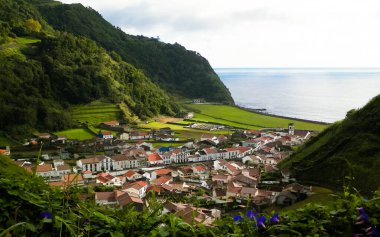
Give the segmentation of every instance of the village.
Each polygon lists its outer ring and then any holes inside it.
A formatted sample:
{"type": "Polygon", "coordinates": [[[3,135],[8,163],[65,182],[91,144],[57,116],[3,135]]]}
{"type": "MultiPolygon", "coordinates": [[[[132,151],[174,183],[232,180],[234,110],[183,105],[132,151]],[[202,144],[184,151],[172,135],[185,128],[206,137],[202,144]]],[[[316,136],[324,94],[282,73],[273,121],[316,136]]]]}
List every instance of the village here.
{"type": "MultiPolygon", "coordinates": [[[[296,130],[294,124],[290,123],[288,128],[282,128],[255,130],[237,130],[230,134],[223,135],[204,133],[197,139],[191,139],[179,146],[169,146],[177,143],[170,143],[166,146],[154,147],[150,141],[158,141],[175,142],[174,131],[167,126],[154,131],[123,131],[118,121],[109,121],[101,124],[107,128],[120,131],[116,137],[110,132],[99,132],[98,138],[78,144],[63,137],[57,137],[50,134],[39,134],[39,138],[31,140],[29,145],[38,146],[43,143],[58,144],[60,151],[59,156],[51,156],[43,154],[37,166],[32,162],[22,159],[16,161],[18,165],[33,173],[44,178],[50,186],[64,189],[67,185],[90,186],[95,190],[94,200],[96,204],[117,207],[132,205],[139,211],[146,207],[148,198],[153,195],[164,204],[164,213],[171,212],[188,222],[194,221],[192,217],[196,213],[195,221],[209,225],[224,213],[241,211],[248,205],[259,211],[274,205],[287,206],[306,198],[312,188],[300,185],[290,178],[289,171],[278,169],[276,165],[291,154],[294,147],[298,147],[316,133],[312,131],[296,130]],[[71,153],[69,148],[75,146],[85,150],[95,150],[96,154],[83,157],[71,153]]],[[[9,147],[1,152],[9,155],[9,147]]],[[[212,129],[215,127],[206,125],[202,128],[212,129]]]]}

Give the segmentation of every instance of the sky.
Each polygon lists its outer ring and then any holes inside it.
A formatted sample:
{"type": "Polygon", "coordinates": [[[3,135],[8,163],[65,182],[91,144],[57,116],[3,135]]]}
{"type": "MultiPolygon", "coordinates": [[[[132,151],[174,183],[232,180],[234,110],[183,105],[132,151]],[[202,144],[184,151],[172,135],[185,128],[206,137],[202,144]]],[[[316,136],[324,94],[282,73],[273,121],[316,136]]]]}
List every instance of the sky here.
{"type": "Polygon", "coordinates": [[[111,0],[59,0],[65,3],[81,3],[96,10],[107,20],[127,33],[135,35],[144,35],[150,37],[159,37],[161,41],[169,43],[177,42],[189,49],[197,52],[206,58],[214,68],[229,67],[330,67],[355,68],[360,67],[380,67],[380,0],[238,0],[234,1],[228,0],[111,0]]]}

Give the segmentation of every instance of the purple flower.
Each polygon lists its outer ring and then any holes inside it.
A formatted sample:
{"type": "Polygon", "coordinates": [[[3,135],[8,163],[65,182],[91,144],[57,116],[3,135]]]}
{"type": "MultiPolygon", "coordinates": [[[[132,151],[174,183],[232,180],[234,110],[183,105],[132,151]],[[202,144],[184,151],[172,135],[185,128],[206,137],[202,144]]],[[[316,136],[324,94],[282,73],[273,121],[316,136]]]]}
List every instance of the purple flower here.
{"type": "Polygon", "coordinates": [[[83,225],[89,225],[90,223],[89,219],[86,219],[83,223],[83,225]]]}
{"type": "Polygon", "coordinates": [[[368,223],[369,222],[369,218],[367,214],[365,212],[363,207],[361,207],[357,209],[360,215],[360,216],[364,222],[368,223]]]}
{"type": "Polygon", "coordinates": [[[374,237],[379,237],[380,235],[380,234],[377,228],[375,227],[377,226],[372,225],[374,226],[372,226],[366,230],[366,234],[371,236],[374,237]]]}
{"type": "Polygon", "coordinates": [[[280,214],[276,213],[270,218],[270,222],[273,223],[279,223],[280,222],[279,215],[280,214]]]}
{"type": "Polygon", "coordinates": [[[263,216],[259,216],[261,217],[257,218],[257,224],[258,228],[265,228],[265,226],[266,218],[263,216]]]}
{"type": "Polygon", "coordinates": [[[52,213],[48,212],[49,211],[45,211],[41,213],[41,217],[43,218],[43,222],[47,223],[51,223],[53,219],[53,217],[52,213]]]}
{"type": "Polygon", "coordinates": [[[248,210],[246,214],[247,218],[248,218],[252,220],[257,217],[258,213],[256,212],[251,211],[253,210],[248,210]]]}
{"type": "Polygon", "coordinates": [[[236,216],[232,219],[236,222],[242,221],[243,220],[242,216],[238,215],[236,216]]]}

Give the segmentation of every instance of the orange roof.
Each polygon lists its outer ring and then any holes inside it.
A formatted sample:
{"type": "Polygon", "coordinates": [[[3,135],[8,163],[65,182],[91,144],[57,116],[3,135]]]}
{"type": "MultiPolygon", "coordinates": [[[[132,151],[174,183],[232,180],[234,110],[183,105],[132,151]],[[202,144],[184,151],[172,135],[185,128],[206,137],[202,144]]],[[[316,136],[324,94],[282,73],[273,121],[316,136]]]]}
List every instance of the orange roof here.
{"type": "Polygon", "coordinates": [[[112,132],[105,131],[100,133],[103,135],[112,135],[112,132]]]}
{"type": "Polygon", "coordinates": [[[205,148],[203,149],[205,153],[210,154],[215,154],[219,152],[214,148],[205,148]]]}
{"type": "Polygon", "coordinates": [[[159,161],[163,159],[158,155],[160,154],[154,153],[150,154],[148,157],[148,161],[152,162],[157,161],[159,161]]]}
{"type": "Polygon", "coordinates": [[[138,182],[134,182],[142,187],[144,187],[148,185],[146,182],[142,181],[136,181],[138,182]]]}
{"type": "Polygon", "coordinates": [[[89,170],[86,170],[81,172],[84,174],[91,174],[93,173],[89,170]]]}
{"type": "Polygon", "coordinates": [[[229,148],[225,148],[224,150],[229,151],[227,152],[238,151],[237,147],[233,147],[229,148]]]}
{"type": "Polygon", "coordinates": [[[154,180],[153,179],[151,183],[153,183],[157,185],[161,185],[167,182],[172,179],[170,176],[162,176],[159,178],[154,180]]]}
{"type": "Polygon", "coordinates": [[[36,171],[37,172],[47,172],[52,171],[52,165],[50,164],[45,164],[41,165],[38,165],[36,171]]]}
{"type": "Polygon", "coordinates": [[[250,150],[250,148],[241,146],[237,147],[237,149],[238,149],[240,153],[242,153],[246,152],[250,150]]]}
{"type": "Polygon", "coordinates": [[[172,150],[172,153],[175,154],[179,154],[183,151],[179,149],[174,149],[176,150],[172,150]]]}
{"type": "Polygon", "coordinates": [[[161,188],[157,186],[150,186],[149,188],[148,186],[147,193],[151,191],[153,191],[157,193],[160,193],[161,192],[161,188]]]}
{"type": "Polygon", "coordinates": [[[202,165],[198,165],[194,168],[198,171],[204,171],[205,169],[206,168],[202,165]]]}
{"type": "Polygon", "coordinates": [[[135,175],[137,173],[132,170],[128,170],[123,176],[130,178],[131,177],[135,175]]]}
{"type": "Polygon", "coordinates": [[[101,161],[107,157],[103,155],[97,155],[99,156],[94,156],[89,158],[83,159],[81,159],[82,164],[88,164],[97,163],[101,161]]]}
{"type": "Polygon", "coordinates": [[[83,181],[83,179],[82,175],[78,174],[69,174],[64,176],[64,181],[67,182],[71,183],[72,182],[79,182],[83,181]]]}
{"type": "Polygon", "coordinates": [[[168,169],[160,169],[153,171],[157,174],[155,175],[165,175],[170,173],[174,170],[168,169]]]}
{"type": "Polygon", "coordinates": [[[7,150],[1,149],[0,150],[0,154],[4,154],[7,153],[7,150]]]}
{"type": "Polygon", "coordinates": [[[245,152],[249,150],[250,150],[250,148],[241,146],[237,147],[227,148],[223,149],[230,152],[236,151],[240,152],[238,153],[240,154],[245,152]]]}

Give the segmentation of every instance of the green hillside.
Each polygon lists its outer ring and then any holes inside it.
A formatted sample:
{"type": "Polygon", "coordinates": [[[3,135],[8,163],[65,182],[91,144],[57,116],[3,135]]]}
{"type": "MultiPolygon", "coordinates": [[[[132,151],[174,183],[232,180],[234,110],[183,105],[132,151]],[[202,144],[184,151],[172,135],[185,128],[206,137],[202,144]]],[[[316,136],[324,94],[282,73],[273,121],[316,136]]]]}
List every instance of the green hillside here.
{"type": "Polygon", "coordinates": [[[189,110],[196,111],[195,116],[192,120],[196,121],[213,122],[227,125],[240,128],[247,129],[253,129],[274,128],[279,127],[286,128],[289,123],[294,123],[296,128],[296,129],[307,130],[311,130],[320,131],[327,127],[327,125],[323,124],[302,121],[284,118],[276,117],[255,113],[236,107],[225,105],[196,104],[188,104],[184,106],[186,106],[189,110]]]}
{"type": "Polygon", "coordinates": [[[68,110],[72,105],[89,103],[95,100],[101,100],[116,104],[121,104],[123,108],[124,119],[136,121],[136,115],[141,118],[145,118],[160,114],[172,115],[179,112],[179,108],[168,95],[140,71],[133,66],[123,61],[117,53],[113,52],[109,53],[91,40],[84,37],[80,37],[67,33],[56,31],[43,20],[34,6],[25,1],[0,0],[0,63],[0,111],[0,129],[11,134],[27,134],[30,129],[35,128],[42,130],[54,131],[69,128],[72,124],[72,117],[68,110]]]}
{"type": "Polygon", "coordinates": [[[232,104],[233,100],[228,90],[208,63],[208,61],[196,52],[186,50],[184,47],[178,44],[167,44],[159,41],[158,39],[141,36],[134,36],[126,34],[119,28],[113,26],[101,17],[101,15],[92,9],[83,7],[81,4],[73,4],[69,5],[65,4],[46,4],[47,0],[34,0],[34,2],[39,2],[38,7],[44,19],[56,29],[87,37],[95,41],[108,50],[117,52],[127,62],[142,70],[151,79],[157,84],[172,94],[182,97],[193,98],[204,98],[208,101],[222,102],[232,104]]]}
{"type": "Polygon", "coordinates": [[[325,130],[317,137],[311,140],[301,149],[281,164],[282,167],[289,167],[298,180],[332,187],[336,189],[342,188],[346,176],[351,176],[355,178],[353,182],[354,186],[362,192],[367,193],[380,188],[380,95],[371,100],[366,106],[359,110],[355,111],[350,111],[347,118],[340,122],[334,124],[325,130]]]}

